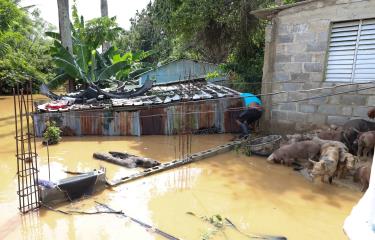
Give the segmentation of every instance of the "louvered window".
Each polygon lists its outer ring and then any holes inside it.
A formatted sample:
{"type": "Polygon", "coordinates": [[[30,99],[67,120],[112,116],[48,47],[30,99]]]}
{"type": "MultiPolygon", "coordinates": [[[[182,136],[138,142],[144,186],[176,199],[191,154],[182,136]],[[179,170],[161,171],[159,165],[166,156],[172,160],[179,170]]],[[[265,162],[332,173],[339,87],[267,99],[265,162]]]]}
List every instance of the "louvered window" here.
{"type": "Polygon", "coordinates": [[[362,20],[347,22],[333,23],[330,41],[326,74],[326,81],[355,82],[360,82],[375,81],[375,19],[370,19],[368,20],[362,20]]]}

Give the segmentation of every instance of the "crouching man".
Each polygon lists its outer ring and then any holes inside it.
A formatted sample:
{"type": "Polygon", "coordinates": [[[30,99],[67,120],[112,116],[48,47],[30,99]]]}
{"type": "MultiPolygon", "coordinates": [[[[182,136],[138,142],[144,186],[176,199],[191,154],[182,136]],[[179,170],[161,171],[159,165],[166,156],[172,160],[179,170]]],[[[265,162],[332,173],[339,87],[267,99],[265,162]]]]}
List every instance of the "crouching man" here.
{"type": "Polygon", "coordinates": [[[241,93],[240,96],[244,98],[245,105],[245,109],[244,111],[240,113],[239,117],[236,119],[236,123],[238,124],[241,129],[241,133],[240,138],[243,137],[247,136],[249,133],[249,126],[253,125],[256,121],[260,119],[262,115],[263,109],[261,100],[254,95],[250,93],[241,93]]]}

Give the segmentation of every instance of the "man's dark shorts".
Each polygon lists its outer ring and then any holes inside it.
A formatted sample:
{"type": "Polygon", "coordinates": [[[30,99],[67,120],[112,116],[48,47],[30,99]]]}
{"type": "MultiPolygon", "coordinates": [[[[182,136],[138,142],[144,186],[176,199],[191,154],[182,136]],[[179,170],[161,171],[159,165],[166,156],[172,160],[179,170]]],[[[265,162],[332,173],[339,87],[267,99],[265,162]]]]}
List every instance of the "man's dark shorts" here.
{"type": "Polygon", "coordinates": [[[241,122],[244,123],[246,120],[247,124],[250,124],[256,121],[261,118],[262,114],[262,112],[261,110],[253,109],[248,109],[242,112],[241,113],[237,119],[241,122]]]}

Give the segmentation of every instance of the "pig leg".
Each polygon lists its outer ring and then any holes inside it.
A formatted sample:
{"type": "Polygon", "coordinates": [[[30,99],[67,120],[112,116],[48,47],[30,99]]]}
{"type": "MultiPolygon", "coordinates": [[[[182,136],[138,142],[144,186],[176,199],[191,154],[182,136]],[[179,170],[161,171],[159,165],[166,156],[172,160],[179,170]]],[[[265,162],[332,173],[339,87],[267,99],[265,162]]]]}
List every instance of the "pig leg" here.
{"type": "Polygon", "coordinates": [[[361,143],[359,143],[358,146],[357,156],[359,159],[362,155],[363,147],[361,143]]]}
{"type": "Polygon", "coordinates": [[[367,189],[369,184],[367,182],[363,182],[362,185],[362,187],[361,192],[365,192],[367,189]]]}
{"type": "Polygon", "coordinates": [[[321,182],[323,182],[324,184],[325,180],[325,175],[322,175],[321,178],[321,182]]]}
{"type": "Polygon", "coordinates": [[[368,152],[369,154],[369,150],[366,146],[364,149],[363,147],[363,152],[362,153],[366,160],[367,162],[367,160],[369,156],[368,152]]]}
{"type": "Polygon", "coordinates": [[[329,176],[329,180],[328,178],[330,184],[332,184],[333,178],[333,176],[329,176]]]}

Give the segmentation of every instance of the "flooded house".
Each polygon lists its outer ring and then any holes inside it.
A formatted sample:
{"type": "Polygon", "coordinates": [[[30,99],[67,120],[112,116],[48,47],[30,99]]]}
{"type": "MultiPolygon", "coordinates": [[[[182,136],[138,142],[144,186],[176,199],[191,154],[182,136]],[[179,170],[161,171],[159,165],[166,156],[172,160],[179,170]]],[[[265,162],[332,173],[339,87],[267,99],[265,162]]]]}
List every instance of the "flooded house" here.
{"type": "Polygon", "coordinates": [[[220,133],[237,132],[238,128],[235,122],[235,118],[240,113],[243,101],[238,92],[227,87],[208,82],[203,78],[190,80],[169,82],[155,84],[144,94],[128,98],[114,98],[92,104],[72,104],[56,109],[50,107],[50,102],[38,106],[38,112],[33,116],[36,123],[36,135],[41,136],[46,126],[47,120],[53,120],[64,130],[68,131],[72,135],[82,136],[87,135],[122,136],[161,135],[170,135],[182,132],[195,132],[210,129],[220,133]]]}
{"type": "Polygon", "coordinates": [[[354,0],[309,0],[267,9],[263,9],[251,12],[258,18],[269,21],[265,36],[265,50],[262,85],[263,94],[285,91],[286,93],[274,95],[269,95],[263,98],[265,105],[264,124],[274,131],[297,129],[302,130],[311,128],[315,125],[330,124],[340,125],[353,118],[367,118],[368,107],[375,106],[375,72],[374,68],[375,60],[375,0],[360,1],[354,0]]]}

